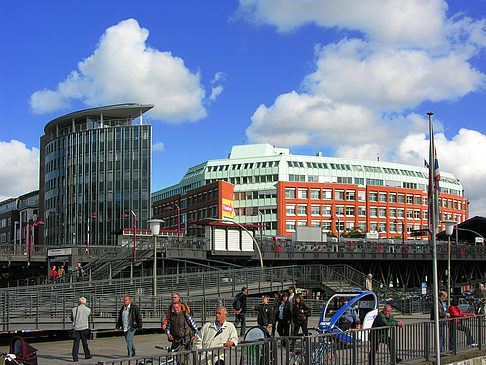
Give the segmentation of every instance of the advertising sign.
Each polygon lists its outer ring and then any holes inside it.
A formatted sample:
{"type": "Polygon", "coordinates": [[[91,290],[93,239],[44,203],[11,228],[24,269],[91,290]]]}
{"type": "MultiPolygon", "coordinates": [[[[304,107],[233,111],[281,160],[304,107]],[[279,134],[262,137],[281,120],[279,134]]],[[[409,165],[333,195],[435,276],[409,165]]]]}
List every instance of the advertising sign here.
{"type": "Polygon", "coordinates": [[[233,201],[228,199],[223,198],[222,201],[222,218],[234,218],[234,212],[233,205],[233,201]]]}

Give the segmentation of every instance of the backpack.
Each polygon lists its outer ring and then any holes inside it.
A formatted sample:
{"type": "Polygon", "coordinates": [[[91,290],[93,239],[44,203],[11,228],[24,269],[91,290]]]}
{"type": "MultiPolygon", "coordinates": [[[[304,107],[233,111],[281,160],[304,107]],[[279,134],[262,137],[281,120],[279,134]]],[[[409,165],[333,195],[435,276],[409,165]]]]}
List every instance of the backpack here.
{"type": "Polygon", "coordinates": [[[236,295],[233,301],[233,308],[237,311],[241,309],[241,297],[242,293],[240,293],[236,295]]]}

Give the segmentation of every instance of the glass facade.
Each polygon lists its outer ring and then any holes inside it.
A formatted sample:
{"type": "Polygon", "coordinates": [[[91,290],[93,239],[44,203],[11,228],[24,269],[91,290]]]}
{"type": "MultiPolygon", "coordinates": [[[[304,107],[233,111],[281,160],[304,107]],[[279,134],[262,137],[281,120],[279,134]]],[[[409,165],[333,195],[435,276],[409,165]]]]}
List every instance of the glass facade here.
{"type": "Polygon", "coordinates": [[[44,200],[45,222],[45,242],[46,246],[71,245],[86,245],[89,231],[89,244],[98,245],[116,245],[116,236],[112,233],[125,227],[133,228],[133,217],[123,218],[124,213],[133,211],[137,219],[137,229],[146,228],[150,212],[151,160],[151,125],[145,124],[134,125],[131,118],[111,118],[102,116],[101,110],[99,117],[85,116],[72,120],[71,124],[61,123],[50,129],[50,134],[46,132],[47,139],[44,149],[44,200]]]}

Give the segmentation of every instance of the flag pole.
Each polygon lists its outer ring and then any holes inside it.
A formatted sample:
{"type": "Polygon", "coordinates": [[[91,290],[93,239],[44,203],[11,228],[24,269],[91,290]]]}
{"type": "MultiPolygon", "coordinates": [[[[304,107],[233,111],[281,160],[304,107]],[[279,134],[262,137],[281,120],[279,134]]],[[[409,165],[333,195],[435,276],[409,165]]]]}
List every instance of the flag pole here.
{"type": "Polygon", "coordinates": [[[433,296],[434,324],[436,359],[436,364],[440,365],[440,337],[439,322],[438,281],[436,234],[436,228],[437,224],[436,215],[436,201],[438,192],[435,189],[434,179],[435,167],[435,151],[432,118],[433,113],[428,111],[429,121],[429,137],[430,141],[429,160],[429,195],[428,199],[429,211],[429,223],[430,243],[433,249],[433,296]]]}

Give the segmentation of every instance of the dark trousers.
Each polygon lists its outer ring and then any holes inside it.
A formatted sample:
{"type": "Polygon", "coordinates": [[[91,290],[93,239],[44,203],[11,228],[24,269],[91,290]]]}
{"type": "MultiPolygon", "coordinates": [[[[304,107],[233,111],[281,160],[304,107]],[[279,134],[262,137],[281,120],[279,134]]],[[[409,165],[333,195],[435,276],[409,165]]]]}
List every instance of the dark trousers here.
{"type": "Polygon", "coordinates": [[[452,325],[449,328],[450,339],[449,340],[449,348],[451,351],[455,350],[456,346],[457,336],[457,331],[461,331],[465,333],[466,337],[466,341],[467,345],[471,345],[474,341],[472,337],[470,328],[466,326],[461,324],[457,324],[456,326],[452,325]]]}
{"type": "MultiPolygon", "coordinates": [[[[284,337],[289,336],[290,332],[290,324],[288,321],[280,320],[281,319],[278,320],[277,331],[280,337],[284,337]]],[[[287,345],[286,341],[282,341],[282,345],[286,346],[287,345]]]]}
{"type": "Polygon", "coordinates": [[[369,364],[376,364],[376,353],[378,350],[380,343],[386,344],[390,353],[390,357],[393,358],[396,356],[394,346],[390,337],[379,332],[381,331],[370,332],[370,345],[369,364]]]}
{"type": "Polygon", "coordinates": [[[301,328],[304,335],[308,335],[307,321],[302,322],[304,323],[297,323],[295,322],[293,323],[292,336],[297,336],[299,332],[299,328],[300,330],[301,328]]]}
{"type": "Polygon", "coordinates": [[[85,329],[87,330],[75,331],[74,330],[74,335],[72,351],[72,356],[74,361],[78,361],[79,343],[81,339],[85,356],[86,359],[90,358],[91,356],[88,344],[89,329],[85,329]]]}
{"type": "Polygon", "coordinates": [[[239,323],[241,323],[241,326],[240,335],[244,336],[246,332],[246,313],[241,312],[242,313],[238,314],[235,315],[236,319],[234,324],[236,328],[237,325],[238,326],[239,323]]]}

